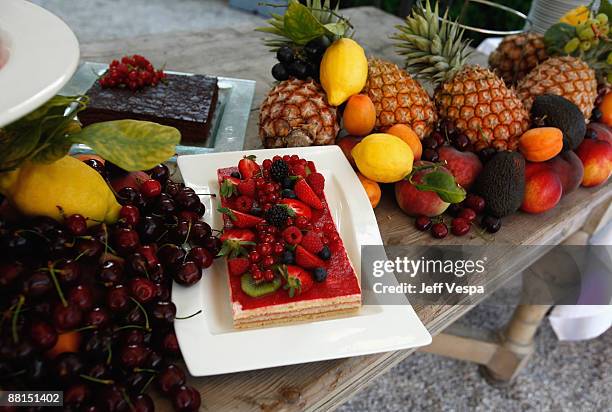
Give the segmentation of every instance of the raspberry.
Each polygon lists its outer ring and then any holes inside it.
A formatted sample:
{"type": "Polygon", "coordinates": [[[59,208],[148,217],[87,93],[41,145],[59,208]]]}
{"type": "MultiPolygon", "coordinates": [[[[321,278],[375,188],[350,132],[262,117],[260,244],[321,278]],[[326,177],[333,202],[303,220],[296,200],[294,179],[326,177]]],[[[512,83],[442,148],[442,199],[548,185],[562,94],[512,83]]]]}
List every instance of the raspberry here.
{"type": "Polygon", "coordinates": [[[313,173],[311,173],[307,178],[307,182],[316,194],[319,196],[323,195],[324,189],[325,179],[323,175],[317,172],[313,173]]]}
{"type": "Polygon", "coordinates": [[[308,168],[310,173],[316,173],[317,171],[315,165],[313,161],[309,161],[307,162],[307,166],[308,168]]]}
{"type": "Polygon", "coordinates": [[[314,254],[319,253],[323,248],[323,243],[320,237],[316,234],[312,232],[309,232],[302,236],[301,246],[308,251],[314,254]]]}
{"type": "Polygon", "coordinates": [[[295,226],[291,226],[287,228],[282,232],[283,238],[287,243],[291,245],[295,245],[299,244],[302,240],[302,235],[300,230],[295,226]]]}
{"type": "Polygon", "coordinates": [[[239,211],[241,212],[248,213],[251,209],[253,205],[253,200],[250,198],[246,196],[239,196],[235,201],[235,203],[234,208],[239,211]]]}

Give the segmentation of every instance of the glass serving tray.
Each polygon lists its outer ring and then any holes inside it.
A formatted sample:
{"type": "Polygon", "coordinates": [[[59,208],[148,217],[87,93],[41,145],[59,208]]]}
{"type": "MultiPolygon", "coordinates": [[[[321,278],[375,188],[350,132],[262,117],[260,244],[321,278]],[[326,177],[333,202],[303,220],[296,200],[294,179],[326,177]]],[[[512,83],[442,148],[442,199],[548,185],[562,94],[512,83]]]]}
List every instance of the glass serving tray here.
{"type": "MultiPolygon", "coordinates": [[[[198,154],[216,152],[237,151],[243,149],[248,121],[255,89],[255,81],[223,77],[217,77],[219,90],[218,101],[213,116],[212,125],[208,138],[200,144],[178,145],[176,149],[177,155],[190,154],[198,154]]],[[[85,62],[78,69],[70,81],[60,90],[59,94],[67,96],[85,94],[100,75],[107,71],[108,65],[99,63],[85,62]]],[[[87,153],[89,148],[85,145],[74,145],[72,152],[87,153]]],[[[194,75],[191,73],[186,73],[166,70],[169,74],[194,75]]]]}

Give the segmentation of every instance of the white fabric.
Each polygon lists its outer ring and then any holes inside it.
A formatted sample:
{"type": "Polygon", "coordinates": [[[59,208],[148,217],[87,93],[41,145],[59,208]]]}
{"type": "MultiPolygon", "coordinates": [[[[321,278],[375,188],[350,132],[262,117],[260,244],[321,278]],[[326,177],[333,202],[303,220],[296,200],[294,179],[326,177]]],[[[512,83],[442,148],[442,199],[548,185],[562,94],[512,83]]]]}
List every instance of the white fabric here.
{"type": "Polygon", "coordinates": [[[490,37],[492,38],[487,38],[480,43],[476,50],[481,53],[487,56],[491,54],[499,45],[503,39],[502,37],[490,37]]]}

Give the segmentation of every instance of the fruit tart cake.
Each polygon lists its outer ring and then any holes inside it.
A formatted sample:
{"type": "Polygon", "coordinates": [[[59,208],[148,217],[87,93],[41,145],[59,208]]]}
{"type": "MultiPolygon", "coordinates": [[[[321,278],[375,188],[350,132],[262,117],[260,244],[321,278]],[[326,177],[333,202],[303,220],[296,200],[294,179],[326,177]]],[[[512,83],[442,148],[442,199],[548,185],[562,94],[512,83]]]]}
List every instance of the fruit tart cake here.
{"type": "Polygon", "coordinates": [[[177,128],[181,133],[181,142],[205,142],[210,132],[219,92],[217,78],[203,75],[183,75],[166,73],[160,70],[155,70],[147,59],[139,55],[125,57],[120,61],[113,61],[104,75],[98,79],[86,93],[89,98],[88,106],[78,116],[83,125],[112,120],[130,119],[150,121],[177,128]]]}
{"type": "Polygon", "coordinates": [[[314,163],[298,157],[285,155],[264,160],[260,166],[253,155],[240,160],[237,167],[229,167],[217,170],[221,201],[220,212],[224,214],[223,245],[220,255],[226,256],[234,325],[237,329],[323,318],[357,311],[361,305],[361,292],[359,281],[334,224],[324,193],[325,178],[316,169],[314,163]]]}

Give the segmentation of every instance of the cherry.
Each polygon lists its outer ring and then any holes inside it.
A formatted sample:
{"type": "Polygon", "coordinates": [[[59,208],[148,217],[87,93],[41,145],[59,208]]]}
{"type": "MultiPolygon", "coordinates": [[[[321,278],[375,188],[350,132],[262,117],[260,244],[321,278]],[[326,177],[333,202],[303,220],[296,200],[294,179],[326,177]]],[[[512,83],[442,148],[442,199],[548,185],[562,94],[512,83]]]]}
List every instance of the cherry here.
{"type": "Polygon", "coordinates": [[[147,198],[152,198],[156,197],[160,195],[162,190],[161,183],[154,179],[150,179],[145,181],[141,185],[140,190],[143,196],[147,198]]]}
{"type": "Polygon", "coordinates": [[[120,360],[123,366],[130,368],[134,368],[143,366],[146,360],[149,353],[149,349],[143,346],[139,345],[130,345],[123,348],[120,354],[120,360]]]}
{"type": "Polygon", "coordinates": [[[115,243],[119,251],[123,253],[129,253],[135,251],[140,244],[140,240],[138,234],[135,230],[125,228],[121,228],[117,233],[115,237],[115,243]]]}
{"type": "Polygon", "coordinates": [[[44,358],[40,356],[37,356],[32,359],[26,364],[26,371],[25,378],[28,383],[34,386],[38,386],[43,380],[47,375],[49,366],[44,358]]]}
{"type": "Polygon", "coordinates": [[[118,202],[122,205],[132,205],[139,208],[144,206],[144,200],[140,192],[139,192],[133,187],[126,186],[118,191],[117,196],[118,194],[118,202]]]}
{"type": "Polygon", "coordinates": [[[150,353],[148,358],[145,364],[145,367],[158,370],[162,365],[164,362],[164,358],[157,352],[153,350],[150,353]]]}
{"type": "Polygon", "coordinates": [[[502,224],[501,219],[493,216],[484,216],[481,221],[481,225],[487,232],[491,233],[495,233],[499,231],[501,227],[502,224]]]}
{"type": "Polygon", "coordinates": [[[82,236],[86,234],[87,230],[87,221],[82,215],[78,214],[74,214],[65,218],[64,224],[70,233],[76,236],[82,236]]]}
{"type": "Polygon", "coordinates": [[[128,374],[122,379],[122,383],[133,393],[140,393],[147,383],[150,377],[149,374],[142,372],[133,372],[128,374]]]}
{"type": "Polygon", "coordinates": [[[472,194],[468,194],[466,198],[463,203],[465,207],[472,209],[472,210],[478,214],[483,212],[485,208],[485,200],[480,196],[472,194]]]}
{"type": "Polygon", "coordinates": [[[185,259],[186,253],[183,248],[173,244],[165,244],[160,247],[158,254],[158,256],[163,266],[168,269],[173,268],[177,268],[185,259]]]}
{"type": "Polygon", "coordinates": [[[195,244],[202,246],[208,239],[212,234],[212,230],[209,224],[205,222],[201,221],[197,221],[192,224],[191,229],[189,235],[189,240],[195,244]]]}
{"type": "Polygon", "coordinates": [[[470,143],[470,141],[468,137],[464,134],[459,134],[454,140],[454,145],[457,149],[461,151],[465,151],[468,147],[470,143]]]}
{"type": "Polygon", "coordinates": [[[187,255],[187,259],[194,261],[200,269],[206,269],[211,266],[214,260],[214,256],[207,250],[202,247],[198,246],[193,246],[187,255]]]}
{"type": "Polygon", "coordinates": [[[173,217],[173,216],[177,209],[175,203],[172,199],[160,199],[157,203],[155,207],[157,211],[160,215],[173,217]]]}
{"type": "Polygon", "coordinates": [[[182,263],[178,268],[174,274],[173,279],[178,283],[184,286],[188,286],[192,285],[196,283],[201,279],[202,275],[201,270],[195,262],[190,260],[182,263]]]}
{"type": "Polygon", "coordinates": [[[120,218],[130,225],[136,225],[140,218],[140,212],[138,208],[132,205],[124,205],[121,209],[119,214],[120,218]]]}
{"type": "Polygon", "coordinates": [[[446,208],[446,213],[453,217],[458,217],[459,214],[463,209],[460,204],[454,203],[452,205],[451,203],[447,209],[446,208]]]}
{"type": "Polygon", "coordinates": [[[462,218],[468,221],[469,222],[471,222],[475,220],[477,216],[476,212],[473,209],[469,208],[463,208],[459,213],[457,217],[462,218]]]}
{"type": "Polygon", "coordinates": [[[108,312],[104,308],[100,307],[96,307],[86,314],[84,322],[87,325],[95,326],[100,327],[107,325],[110,321],[110,316],[108,312]]]}
{"type": "Polygon", "coordinates": [[[451,225],[451,229],[452,233],[456,236],[462,236],[466,234],[470,231],[471,224],[469,220],[461,217],[457,217],[452,220],[451,225]]]}
{"type": "Polygon", "coordinates": [[[0,262],[0,287],[5,287],[11,284],[15,280],[22,275],[24,269],[23,264],[17,261],[11,262],[0,262]]]}
{"type": "Polygon", "coordinates": [[[107,358],[111,349],[112,340],[110,336],[101,332],[95,331],[85,340],[81,347],[81,351],[89,358],[96,360],[102,360],[107,358]]]}
{"type": "Polygon", "coordinates": [[[123,281],[124,276],[123,271],[123,265],[117,260],[107,260],[103,262],[101,267],[97,275],[98,279],[108,285],[114,285],[119,283],[123,281]]]}
{"type": "Polygon", "coordinates": [[[176,335],[173,331],[169,331],[162,339],[161,344],[161,348],[163,351],[165,353],[172,356],[177,356],[180,354],[180,350],[177,339],[176,335]]]}
{"type": "Polygon", "coordinates": [[[155,410],[153,400],[146,394],[141,393],[134,397],[131,401],[134,412],[152,412],[155,410]]]}
{"type": "Polygon", "coordinates": [[[143,276],[148,273],[148,264],[145,258],[142,254],[136,252],[132,254],[127,258],[128,265],[132,272],[136,275],[143,276]]]}
{"type": "Polygon", "coordinates": [[[23,286],[23,292],[27,297],[32,298],[37,298],[45,295],[52,291],[54,288],[51,278],[48,272],[44,271],[36,271],[25,280],[23,286]]]}
{"type": "Polygon", "coordinates": [[[79,375],[83,369],[83,363],[80,358],[76,353],[70,352],[65,352],[58,355],[55,359],[54,366],[54,370],[55,376],[64,382],[70,381],[76,379],[79,375]]]}
{"type": "Polygon", "coordinates": [[[174,197],[180,192],[181,188],[181,184],[179,183],[172,182],[168,182],[166,186],[166,193],[172,197],[174,197]]]}
{"type": "Polygon", "coordinates": [[[54,270],[56,276],[60,283],[65,285],[69,285],[73,284],[77,282],[81,276],[81,268],[77,261],[68,260],[66,261],[62,261],[55,265],[54,270]]]}
{"type": "Polygon", "coordinates": [[[126,401],[123,388],[117,385],[106,385],[101,392],[100,390],[99,397],[97,398],[97,402],[100,411],[113,412],[125,412],[129,411],[129,405],[126,401]]]}
{"type": "Polygon", "coordinates": [[[173,389],[178,387],[182,385],[186,382],[186,376],[184,371],[178,366],[174,364],[170,364],[158,373],[156,380],[157,387],[160,392],[167,395],[171,393],[173,389]]]}
{"type": "Polygon", "coordinates": [[[57,341],[58,337],[57,333],[53,326],[46,322],[42,321],[34,321],[30,326],[30,338],[33,344],[43,350],[49,349],[55,345],[57,341]]]}
{"type": "Polygon", "coordinates": [[[145,344],[145,336],[144,332],[140,329],[127,329],[122,332],[122,341],[124,345],[141,345],[145,344]]]}
{"type": "Polygon", "coordinates": [[[427,231],[432,225],[432,223],[431,218],[427,217],[428,216],[421,215],[416,218],[415,222],[415,226],[417,230],[422,231],[427,231]]]}
{"type": "Polygon", "coordinates": [[[201,403],[201,397],[199,392],[194,388],[190,386],[180,385],[174,392],[172,402],[173,400],[173,405],[176,411],[181,412],[191,412],[199,410],[201,403]]]}
{"type": "Polygon", "coordinates": [[[90,287],[82,285],[78,285],[70,290],[68,297],[68,301],[73,304],[79,309],[83,311],[89,311],[94,305],[94,299],[93,292],[90,287]]]}
{"type": "Polygon", "coordinates": [[[81,309],[74,303],[69,303],[66,307],[60,303],[56,305],[53,311],[53,321],[55,325],[58,329],[66,331],[77,328],[81,324],[83,317],[81,309]]]}
{"type": "Polygon", "coordinates": [[[89,159],[82,161],[90,167],[98,172],[98,173],[104,177],[106,173],[105,167],[103,163],[97,159],[93,158],[89,159]]]}
{"type": "Polygon", "coordinates": [[[145,325],[146,319],[143,312],[138,306],[134,306],[127,314],[124,319],[126,324],[135,325],[145,325]]]}
{"type": "Polygon", "coordinates": [[[439,160],[439,156],[436,150],[435,150],[431,148],[425,148],[423,151],[422,155],[422,159],[427,161],[436,162],[439,160]]]}
{"type": "Polygon", "coordinates": [[[78,407],[78,406],[82,405],[90,398],[91,394],[89,388],[86,384],[82,383],[75,383],[67,388],[64,392],[64,404],[78,407]]]}
{"type": "Polygon", "coordinates": [[[431,229],[432,235],[436,238],[440,239],[445,238],[448,234],[448,230],[447,226],[443,223],[436,223],[431,226],[431,229]]]}
{"type": "Polygon", "coordinates": [[[137,277],[139,278],[132,279],[129,284],[131,294],[138,302],[142,303],[146,303],[150,301],[155,298],[157,293],[157,289],[155,285],[152,281],[141,277],[137,277]]]}
{"type": "Polygon", "coordinates": [[[76,244],[76,253],[83,258],[97,259],[103,253],[104,249],[104,245],[99,240],[93,239],[77,239],[76,244]]]}
{"type": "Polygon", "coordinates": [[[205,248],[215,256],[217,256],[221,250],[222,244],[221,240],[217,237],[215,236],[211,236],[201,245],[205,248]]]}
{"type": "Polygon", "coordinates": [[[177,215],[178,219],[183,220],[194,223],[198,221],[200,217],[196,212],[184,210],[180,210],[177,215]]]}
{"type": "Polygon", "coordinates": [[[156,283],[157,291],[158,291],[157,296],[159,300],[164,301],[169,300],[171,297],[171,292],[170,288],[167,283],[156,283]]]}
{"type": "Polygon", "coordinates": [[[74,240],[69,234],[62,230],[59,229],[49,235],[49,240],[47,243],[47,251],[51,257],[61,257],[65,255],[68,251],[70,247],[74,244],[74,240]]]}
{"type": "Polygon", "coordinates": [[[163,164],[159,164],[146,172],[152,177],[150,178],[154,179],[163,184],[168,180],[169,176],[169,170],[167,166],[163,164]]]}
{"type": "Polygon", "coordinates": [[[149,266],[152,267],[156,264],[158,263],[158,261],[156,255],[156,245],[144,245],[138,248],[138,253],[142,254],[145,258],[146,259],[149,266]]]}
{"type": "Polygon", "coordinates": [[[178,206],[183,209],[191,211],[197,211],[201,203],[199,197],[194,193],[182,191],[176,195],[175,200],[178,206]]]}
{"type": "Polygon", "coordinates": [[[109,309],[113,312],[122,312],[126,311],[129,305],[130,301],[129,295],[127,289],[122,285],[117,285],[112,289],[108,292],[106,302],[109,309]]]}
{"type": "Polygon", "coordinates": [[[148,272],[150,280],[151,280],[156,283],[162,282],[166,280],[167,278],[162,265],[160,263],[156,263],[150,268],[148,272]]]}
{"type": "Polygon", "coordinates": [[[423,146],[424,148],[435,149],[440,145],[437,140],[437,139],[432,136],[429,136],[422,140],[423,146]]]}
{"type": "Polygon", "coordinates": [[[95,363],[86,371],[86,375],[96,379],[107,379],[111,377],[112,367],[105,362],[101,362],[95,363]]]}
{"type": "Polygon", "coordinates": [[[170,301],[157,301],[153,306],[150,313],[151,313],[153,319],[161,324],[169,324],[173,322],[175,318],[176,314],[176,307],[174,303],[170,301]]]}
{"type": "Polygon", "coordinates": [[[143,243],[154,243],[158,241],[164,233],[166,229],[164,223],[162,219],[156,216],[146,216],[142,218],[137,226],[137,228],[140,238],[143,243]]]}

